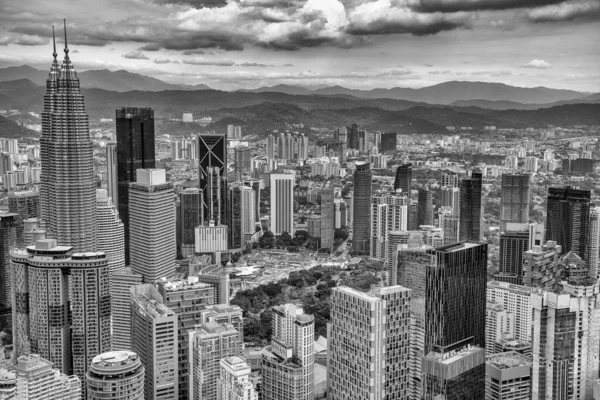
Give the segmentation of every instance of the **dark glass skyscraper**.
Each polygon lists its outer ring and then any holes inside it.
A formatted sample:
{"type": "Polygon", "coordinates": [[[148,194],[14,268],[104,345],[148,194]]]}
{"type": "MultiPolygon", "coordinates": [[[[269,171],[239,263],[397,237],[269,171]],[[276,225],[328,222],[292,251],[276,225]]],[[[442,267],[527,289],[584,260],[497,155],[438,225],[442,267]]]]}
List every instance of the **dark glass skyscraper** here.
{"type": "Polygon", "coordinates": [[[529,219],[530,185],[530,175],[526,174],[503,174],[501,185],[501,203],[500,226],[501,231],[505,231],[507,223],[513,222],[518,223],[527,223],[529,219]]]}
{"type": "Polygon", "coordinates": [[[387,133],[382,133],[381,136],[381,148],[379,149],[383,154],[383,152],[396,150],[397,140],[397,136],[396,132],[389,132],[387,133]]]}
{"type": "Polygon", "coordinates": [[[75,251],[96,251],[96,210],[94,206],[96,199],[96,182],[94,174],[93,144],[89,131],[89,118],[85,110],[84,98],[80,91],[79,79],[70,59],[65,32],[65,47],[62,67],[58,65],[56,49],[53,54],[54,58],[46,85],[42,115],[42,132],[40,140],[40,151],[42,167],[40,179],[41,183],[40,191],[41,215],[46,224],[46,229],[49,237],[56,238],[60,244],[73,246],[75,251]]]}
{"type": "Polygon", "coordinates": [[[459,241],[467,240],[480,241],[482,237],[482,217],[483,213],[482,198],[482,173],[473,171],[470,178],[463,179],[460,184],[460,211],[459,234],[459,241]]]}
{"type": "Polygon", "coordinates": [[[199,187],[203,194],[203,205],[204,209],[203,213],[205,221],[214,221],[215,225],[225,224],[227,220],[226,216],[227,204],[227,134],[198,134],[199,179],[199,187]]]}
{"type": "Polygon", "coordinates": [[[117,160],[118,194],[118,204],[119,216],[124,225],[125,251],[125,262],[128,266],[130,262],[129,203],[129,184],[137,180],[136,173],[137,169],[150,169],[155,168],[155,144],[154,121],[154,111],[150,108],[125,107],[116,111],[117,160]]]}
{"type": "Polygon", "coordinates": [[[525,252],[529,250],[529,246],[530,234],[528,230],[527,231],[505,232],[501,233],[500,238],[499,261],[499,273],[494,275],[494,279],[498,281],[521,285],[523,284],[523,256],[525,252]]]}
{"type": "Polygon", "coordinates": [[[181,239],[180,249],[180,253],[183,258],[194,255],[195,237],[195,228],[203,223],[202,192],[196,188],[188,188],[179,193],[179,204],[177,218],[179,232],[177,236],[181,239]]]}
{"type": "Polygon", "coordinates": [[[420,188],[418,194],[418,209],[417,222],[418,226],[425,225],[433,225],[433,202],[432,195],[431,191],[426,189],[420,188]]]}
{"type": "Polygon", "coordinates": [[[402,193],[406,194],[410,197],[410,193],[412,185],[412,163],[407,163],[409,164],[400,165],[397,169],[394,184],[394,190],[402,189],[402,193]]]}
{"type": "Polygon", "coordinates": [[[372,184],[372,174],[369,162],[357,162],[354,174],[353,212],[353,241],[352,250],[356,252],[369,253],[370,219],[370,212],[372,184]]]}
{"type": "Polygon", "coordinates": [[[587,261],[587,254],[586,250],[588,243],[590,216],[590,206],[591,192],[588,190],[580,190],[569,187],[563,188],[548,188],[547,212],[546,229],[546,240],[551,240],[556,241],[558,245],[562,246],[562,253],[565,254],[572,251],[587,261]]]}

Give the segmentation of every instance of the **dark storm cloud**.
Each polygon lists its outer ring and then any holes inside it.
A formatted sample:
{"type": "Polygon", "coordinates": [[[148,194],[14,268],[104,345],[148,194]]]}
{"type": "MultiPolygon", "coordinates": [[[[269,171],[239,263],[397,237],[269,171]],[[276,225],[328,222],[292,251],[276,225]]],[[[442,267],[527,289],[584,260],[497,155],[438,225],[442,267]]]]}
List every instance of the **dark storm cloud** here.
{"type": "Polygon", "coordinates": [[[161,48],[169,50],[191,50],[215,48],[230,51],[239,51],[243,50],[243,39],[223,33],[217,32],[203,32],[201,33],[186,33],[178,34],[157,42],[157,43],[161,48]]]}
{"type": "Polygon", "coordinates": [[[503,10],[525,8],[533,8],[556,4],[564,2],[566,0],[418,0],[410,3],[413,10],[420,12],[428,13],[439,12],[448,13],[464,11],[503,10]]]}
{"type": "Polygon", "coordinates": [[[160,4],[172,4],[183,5],[192,7],[197,8],[202,8],[206,7],[210,8],[217,7],[222,7],[227,4],[227,0],[155,0],[155,3],[160,4]]]}
{"type": "Polygon", "coordinates": [[[365,24],[351,24],[346,31],[352,35],[378,35],[401,34],[411,34],[417,36],[433,35],[445,31],[449,31],[461,28],[470,28],[472,24],[467,20],[459,20],[445,19],[441,18],[428,21],[412,21],[375,20],[365,24]]]}

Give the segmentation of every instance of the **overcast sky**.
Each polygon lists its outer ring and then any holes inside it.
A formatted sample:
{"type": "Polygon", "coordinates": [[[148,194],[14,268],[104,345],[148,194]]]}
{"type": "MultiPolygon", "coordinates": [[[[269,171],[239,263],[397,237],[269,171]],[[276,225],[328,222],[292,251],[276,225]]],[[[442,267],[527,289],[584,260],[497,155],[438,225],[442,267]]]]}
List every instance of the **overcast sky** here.
{"type": "Polygon", "coordinates": [[[49,68],[52,57],[52,24],[57,28],[57,47],[63,48],[62,18],[66,18],[71,59],[78,70],[99,69],[124,69],[176,83],[205,84],[218,89],[252,88],[280,84],[305,85],[340,85],[353,88],[394,87],[421,87],[452,80],[491,81],[520,86],[541,86],[600,92],[600,0],[188,0],[0,0],[0,67],[28,64],[41,69],[49,68]]]}

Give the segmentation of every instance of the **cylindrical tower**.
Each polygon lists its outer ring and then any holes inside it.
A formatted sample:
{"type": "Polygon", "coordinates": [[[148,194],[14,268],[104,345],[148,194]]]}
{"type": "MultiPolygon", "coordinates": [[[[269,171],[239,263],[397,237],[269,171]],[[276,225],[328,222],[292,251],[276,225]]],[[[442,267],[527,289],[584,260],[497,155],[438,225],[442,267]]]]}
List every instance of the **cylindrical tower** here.
{"type": "Polygon", "coordinates": [[[144,382],[145,370],[137,354],[130,351],[115,351],[101,354],[95,357],[92,361],[87,373],[86,378],[88,400],[103,400],[107,398],[118,400],[144,400],[144,382]]]}

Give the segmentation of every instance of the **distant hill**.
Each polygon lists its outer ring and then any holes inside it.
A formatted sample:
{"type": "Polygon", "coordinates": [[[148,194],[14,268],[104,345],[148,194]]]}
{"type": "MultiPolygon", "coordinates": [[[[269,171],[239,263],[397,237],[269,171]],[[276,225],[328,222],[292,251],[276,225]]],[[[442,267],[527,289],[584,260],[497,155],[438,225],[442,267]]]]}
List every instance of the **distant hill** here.
{"type": "MultiPolygon", "coordinates": [[[[119,92],[124,92],[136,90],[147,91],[182,90],[206,90],[211,88],[205,85],[196,85],[194,86],[173,84],[139,74],[129,72],[125,70],[112,71],[106,69],[102,70],[93,70],[78,72],[82,88],[95,88],[119,92]]],[[[16,80],[27,79],[39,86],[45,86],[49,71],[39,70],[29,66],[24,65],[19,67],[11,67],[0,69],[0,81],[12,81],[16,80]]]]}
{"type": "Polygon", "coordinates": [[[0,116],[0,137],[5,138],[16,138],[18,139],[23,138],[27,138],[35,136],[39,136],[39,133],[20,126],[15,122],[8,119],[4,117],[0,116]]]}

